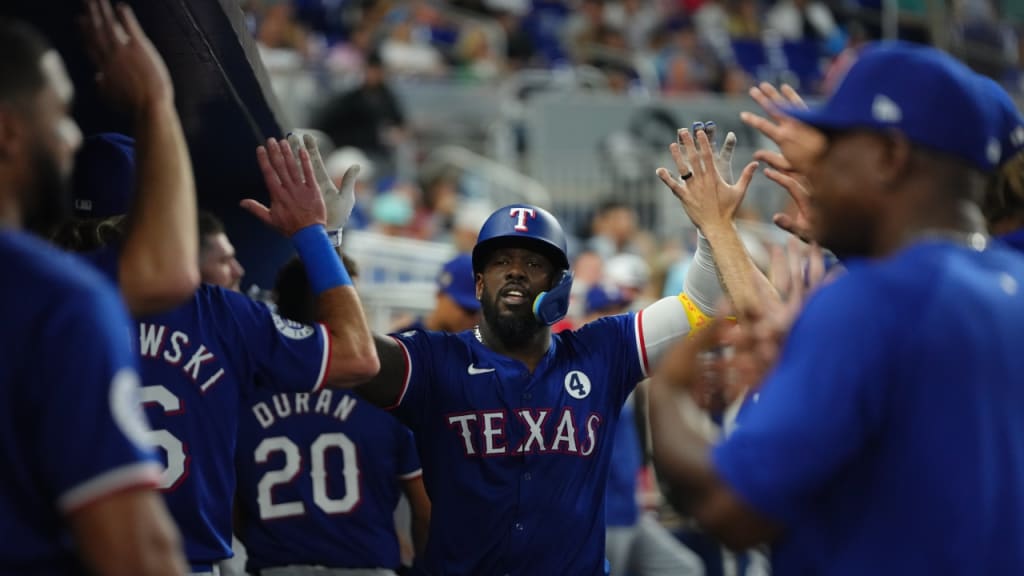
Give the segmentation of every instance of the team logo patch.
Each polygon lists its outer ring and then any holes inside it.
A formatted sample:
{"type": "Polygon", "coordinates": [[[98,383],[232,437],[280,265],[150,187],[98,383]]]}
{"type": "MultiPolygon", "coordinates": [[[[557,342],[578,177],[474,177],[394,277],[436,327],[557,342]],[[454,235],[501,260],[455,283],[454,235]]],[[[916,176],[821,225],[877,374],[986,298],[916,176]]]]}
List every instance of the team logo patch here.
{"type": "Polygon", "coordinates": [[[280,333],[289,338],[295,340],[301,340],[309,337],[314,334],[314,328],[311,326],[283,318],[274,312],[273,317],[276,328],[280,333]]]}
{"type": "Polygon", "coordinates": [[[111,382],[109,398],[111,412],[115,423],[123,434],[138,448],[145,449],[152,445],[149,439],[150,429],[145,416],[141,400],[138,374],[132,368],[123,368],[115,374],[111,382]]]}
{"type": "Polygon", "coordinates": [[[573,398],[582,399],[588,396],[591,390],[591,383],[588,376],[584,372],[574,370],[566,374],[564,382],[565,389],[573,398]]]}

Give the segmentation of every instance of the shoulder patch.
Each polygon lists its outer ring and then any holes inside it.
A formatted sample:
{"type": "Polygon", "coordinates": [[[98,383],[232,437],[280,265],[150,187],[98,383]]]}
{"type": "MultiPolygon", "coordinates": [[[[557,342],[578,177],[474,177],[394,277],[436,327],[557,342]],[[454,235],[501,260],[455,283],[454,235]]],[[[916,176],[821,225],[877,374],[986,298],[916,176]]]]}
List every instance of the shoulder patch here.
{"type": "Polygon", "coordinates": [[[314,328],[311,326],[283,318],[276,313],[272,313],[274,324],[278,331],[286,337],[295,340],[300,340],[308,338],[314,334],[314,328]]]}

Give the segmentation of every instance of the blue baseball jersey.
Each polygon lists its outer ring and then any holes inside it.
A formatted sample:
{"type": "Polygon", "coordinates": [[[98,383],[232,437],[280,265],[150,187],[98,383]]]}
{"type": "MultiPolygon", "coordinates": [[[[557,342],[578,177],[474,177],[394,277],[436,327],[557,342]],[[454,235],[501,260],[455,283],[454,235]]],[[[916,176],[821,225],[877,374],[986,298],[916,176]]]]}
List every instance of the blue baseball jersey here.
{"type": "Polygon", "coordinates": [[[143,383],[142,396],[145,409],[153,428],[153,440],[164,458],[165,466],[161,486],[169,508],[182,533],[187,557],[193,565],[218,561],[231,556],[232,504],[235,492],[234,461],[240,414],[245,396],[256,387],[265,386],[280,390],[313,392],[323,384],[329,356],[325,327],[299,324],[274,315],[266,305],[217,286],[203,285],[189,302],[169,312],[139,320],[137,337],[143,383]]]}
{"type": "Polygon", "coordinates": [[[646,372],[641,315],[628,314],[603,318],[575,331],[552,335],[550,349],[532,374],[520,362],[498,354],[479,342],[472,330],[456,334],[422,331],[407,332],[396,336],[407,356],[407,383],[395,412],[414,432],[424,468],[424,483],[432,502],[430,537],[422,567],[435,574],[604,574],[604,496],[615,428],[623,402],[646,372]]]}
{"type": "Polygon", "coordinates": [[[128,317],[112,285],[76,257],[60,252],[23,233],[0,230],[0,256],[6,275],[0,287],[3,329],[0,333],[0,450],[5,467],[0,482],[0,574],[68,574],[82,571],[75,556],[64,517],[122,489],[156,486],[161,468],[146,444],[147,427],[138,403],[138,376],[127,333],[128,317]]]}
{"type": "Polygon", "coordinates": [[[757,403],[749,406],[734,433],[713,451],[716,471],[748,504],[785,526],[785,537],[773,547],[775,571],[781,574],[1024,574],[1024,353],[1024,258],[996,243],[982,252],[946,243],[919,243],[880,263],[851,265],[849,272],[813,296],[792,329],[777,367],[761,388],[757,403]]]}
{"type": "Polygon", "coordinates": [[[243,519],[240,534],[248,553],[248,571],[292,565],[316,565],[337,568],[398,568],[401,564],[394,515],[404,481],[420,476],[420,464],[411,432],[388,413],[347,391],[326,389],[315,393],[276,393],[266,390],[255,391],[247,402],[241,421],[237,456],[238,499],[243,519]]]}
{"type": "Polygon", "coordinates": [[[998,239],[1012,248],[1020,252],[1024,252],[1024,229],[1022,229],[1002,236],[998,239]]]}

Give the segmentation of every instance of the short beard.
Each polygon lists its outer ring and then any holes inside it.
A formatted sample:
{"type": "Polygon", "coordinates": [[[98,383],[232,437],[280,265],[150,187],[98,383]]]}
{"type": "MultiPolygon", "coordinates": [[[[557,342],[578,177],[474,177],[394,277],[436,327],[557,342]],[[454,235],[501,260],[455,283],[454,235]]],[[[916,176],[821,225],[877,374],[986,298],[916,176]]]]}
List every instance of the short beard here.
{"type": "Polygon", "coordinates": [[[36,146],[32,151],[32,183],[27,190],[22,190],[23,224],[25,229],[43,237],[48,237],[71,215],[71,197],[68,179],[61,171],[55,159],[41,146],[36,146]]]}
{"type": "Polygon", "coordinates": [[[495,297],[485,289],[481,298],[481,307],[482,315],[491,331],[501,342],[504,347],[510,349],[522,348],[528,344],[544,326],[534,315],[531,308],[527,308],[523,311],[504,316],[500,315],[497,309],[497,302],[495,297]]]}

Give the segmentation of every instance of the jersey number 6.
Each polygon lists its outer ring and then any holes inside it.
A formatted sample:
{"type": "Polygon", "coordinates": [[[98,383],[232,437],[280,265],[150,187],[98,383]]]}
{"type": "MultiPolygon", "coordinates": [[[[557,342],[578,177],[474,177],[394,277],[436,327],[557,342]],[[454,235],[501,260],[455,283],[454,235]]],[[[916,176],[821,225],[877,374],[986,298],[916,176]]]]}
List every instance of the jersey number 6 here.
{"type": "MultiPolygon", "coordinates": [[[[166,467],[162,475],[159,487],[162,491],[173,491],[187,475],[188,469],[188,457],[185,444],[166,430],[158,429],[149,432],[150,443],[162,449],[166,456],[166,467]]],[[[165,415],[173,415],[181,412],[181,403],[178,397],[164,386],[155,385],[142,387],[140,393],[142,404],[157,404],[164,410],[165,415]]]]}
{"type": "MultiPolygon", "coordinates": [[[[310,476],[312,483],[314,503],[326,514],[346,514],[351,512],[360,501],[359,475],[356,446],[344,433],[325,433],[318,436],[310,447],[311,465],[310,476]],[[326,465],[326,452],[332,448],[341,450],[343,466],[341,470],[344,481],[344,497],[333,500],[328,494],[328,471],[326,465]]],[[[283,468],[265,473],[257,486],[260,519],[267,520],[301,515],[305,513],[305,507],[302,501],[283,502],[273,503],[272,490],[275,486],[292,483],[301,471],[301,456],[299,447],[289,438],[282,436],[265,438],[255,449],[255,462],[265,464],[272,453],[281,452],[285,455],[285,463],[283,468]]]]}

